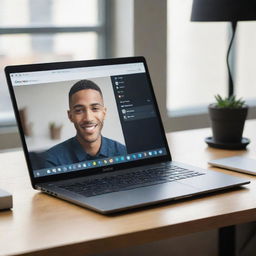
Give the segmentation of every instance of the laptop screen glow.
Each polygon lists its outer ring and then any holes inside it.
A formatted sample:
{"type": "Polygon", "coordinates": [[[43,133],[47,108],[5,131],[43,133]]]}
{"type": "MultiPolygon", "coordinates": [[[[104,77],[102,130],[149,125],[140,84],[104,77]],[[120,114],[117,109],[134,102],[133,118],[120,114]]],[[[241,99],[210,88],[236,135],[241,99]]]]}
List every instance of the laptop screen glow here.
{"type": "Polygon", "coordinates": [[[158,136],[161,132],[144,65],[143,63],[123,64],[73,68],[42,71],[11,73],[10,77],[13,86],[30,160],[32,166],[34,177],[40,177],[84,170],[101,167],[107,167],[116,164],[156,157],[167,154],[163,138],[158,136]]]}

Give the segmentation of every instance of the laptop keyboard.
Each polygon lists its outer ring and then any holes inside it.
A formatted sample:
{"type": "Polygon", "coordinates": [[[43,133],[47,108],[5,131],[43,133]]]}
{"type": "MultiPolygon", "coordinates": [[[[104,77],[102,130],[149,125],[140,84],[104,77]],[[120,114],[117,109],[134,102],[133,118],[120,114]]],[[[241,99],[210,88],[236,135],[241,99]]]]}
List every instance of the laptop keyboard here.
{"type": "Polygon", "coordinates": [[[158,167],[141,170],[137,170],[132,172],[121,174],[114,174],[111,176],[96,178],[98,177],[90,178],[70,184],[60,186],[61,188],[89,197],[109,193],[132,189],[140,187],[153,185],[163,183],[181,180],[205,174],[200,172],[171,165],[167,165],[169,166],[158,167]]]}

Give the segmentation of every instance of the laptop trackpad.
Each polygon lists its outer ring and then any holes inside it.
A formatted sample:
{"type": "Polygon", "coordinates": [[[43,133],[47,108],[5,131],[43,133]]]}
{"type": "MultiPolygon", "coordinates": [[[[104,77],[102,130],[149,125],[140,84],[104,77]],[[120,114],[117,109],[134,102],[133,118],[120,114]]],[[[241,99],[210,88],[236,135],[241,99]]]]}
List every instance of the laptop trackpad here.
{"type": "Polygon", "coordinates": [[[151,186],[138,188],[136,189],[111,193],[93,197],[87,198],[85,203],[91,207],[95,209],[99,209],[104,212],[112,211],[112,210],[116,211],[122,209],[127,209],[132,208],[136,206],[148,205],[149,204],[167,201],[172,199],[173,200],[187,196],[196,193],[196,189],[187,185],[182,184],[178,182],[172,182],[151,186]]]}

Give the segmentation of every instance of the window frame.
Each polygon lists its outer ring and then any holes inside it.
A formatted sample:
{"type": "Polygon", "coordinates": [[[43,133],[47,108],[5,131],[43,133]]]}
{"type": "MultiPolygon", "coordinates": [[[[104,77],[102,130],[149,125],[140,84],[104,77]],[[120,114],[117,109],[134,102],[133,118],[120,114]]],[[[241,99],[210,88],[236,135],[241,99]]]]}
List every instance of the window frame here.
{"type": "MultiPolygon", "coordinates": [[[[28,35],[38,34],[36,35],[45,34],[68,33],[95,32],[98,36],[98,43],[97,54],[98,58],[105,58],[109,56],[111,41],[109,34],[110,27],[111,7],[107,4],[107,0],[98,0],[98,19],[99,21],[97,25],[93,26],[41,26],[7,27],[0,27],[0,36],[6,35],[21,34],[30,34],[28,35]]],[[[16,122],[15,117],[13,111],[0,111],[0,128],[12,127],[16,127],[16,122]]]]}

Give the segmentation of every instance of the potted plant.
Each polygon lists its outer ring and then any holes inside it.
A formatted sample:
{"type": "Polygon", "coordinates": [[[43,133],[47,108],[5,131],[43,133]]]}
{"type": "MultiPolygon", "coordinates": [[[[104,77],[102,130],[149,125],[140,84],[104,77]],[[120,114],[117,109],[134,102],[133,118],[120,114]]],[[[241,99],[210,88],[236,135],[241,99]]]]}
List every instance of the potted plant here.
{"type": "Polygon", "coordinates": [[[244,126],[248,111],[248,107],[243,99],[236,99],[236,96],[233,95],[223,99],[220,95],[215,95],[216,103],[210,104],[208,108],[212,127],[213,136],[206,139],[206,142],[211,140],[211,144],[207,143],[211,146],[219,148],[236,149],[240,149],[245,148],[249,141],[248,139],[242,137],[244,126]]]}

